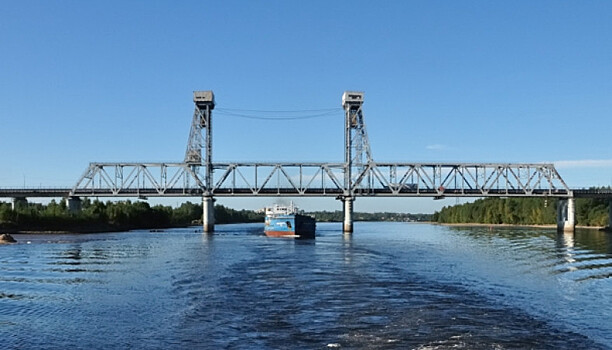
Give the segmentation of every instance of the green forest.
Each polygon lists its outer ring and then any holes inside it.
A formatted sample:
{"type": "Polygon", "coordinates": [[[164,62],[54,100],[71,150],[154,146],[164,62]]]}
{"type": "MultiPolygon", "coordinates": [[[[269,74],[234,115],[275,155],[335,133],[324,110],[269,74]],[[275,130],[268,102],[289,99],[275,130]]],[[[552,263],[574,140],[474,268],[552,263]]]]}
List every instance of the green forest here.
{"type": "MultiPolygon", "coordinates": [[[[556,224],[556,217],[558,200],[551,198],[511,198],[492,198],[480,199],[470,203],[445,207],[433,215],[433,221],[441,223],[474,223],[495,224],[538,225],[556,224]]],[[[586,226],[608,226],[608,200],[600,199],[577,198],[576,203],[576,219],[577,225],[586,226]]]]}
{"type": "MultiPolygon", "coordinates": [[[[0,231],[6,232],[37,231],[97,232],[104,231],[118,231],[134,229],[149,229],[173,227],[182,227],[201,223],[202,213],[202,205],[189,202],[184,203],[176,208],[160,205],[150,206],[147,202],[137,201],[130,201],[104,202],[97,200],[91,201],[86,199],[82,201],[82,210],[71,214],[63,201],[57,202],[53,200],[47,205],[31,203],[12,209],[10,203],[0,203],[0,231]]],[[[220,205],[215,205],[215,214],[217,223],[250,222],[263,222],[263,214],[259,214],[252,211],[231,209],[220,205]]]]}

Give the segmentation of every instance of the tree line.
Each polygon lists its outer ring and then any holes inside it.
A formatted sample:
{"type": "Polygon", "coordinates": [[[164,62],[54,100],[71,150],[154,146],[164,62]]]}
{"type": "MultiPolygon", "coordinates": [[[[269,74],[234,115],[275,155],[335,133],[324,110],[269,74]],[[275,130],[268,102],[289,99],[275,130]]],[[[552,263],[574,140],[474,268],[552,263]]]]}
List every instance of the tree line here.
{"type": "MultiPolygon", "coordinates": [[[[432,214],[417,214],[405,213],[383,212],[370,213],[364,212],[353,212],[353,221],[395,221],[399,222],[416,221],[430,221],[432,218],[432,214]]],[[[343,211],[315,211],[307,213],[307,214],[315,217],[318,222],[342,222],[344,219],[344,215],[343,211]]]]}
{"type": "MultiPolygon", "coordinates": [[[[491,198],[479,199],[473,202],[459,205],[445,207],[439,211],[433,214],[433,221],[441,223],[473,223],[496,224],[537,225],[556,224],[558,200],[554,198],[522,198],[510,197],[508,198],[491,198]]],[[[584,226],[608,226],[608,211],[609,201],[604,199],[584,198],[577,198],[575,202],[576,206],[576,224],[584,226]]]]}
{"type": "MultiPolygon", "coordinates": [[[[201,224],[202,216],[202,205],[186,202],[175,208],[161,205],[150,206],[147,202],[137,201],[104,201],[84,199],[82,203],[82,209],[77,212],[70,212],[64,201],[57,202],[53,200],[47,205],[32,203],[18,206],[14,211],[9,203],[0,203],[0,231],[10,232],[29,231],[58,231],[81,232],[119,231],[135,229],[150,229],[187,226],[201,224]]],[[[245,210],[236,210],[219,205],[215,205],[216,222],[220,223],[263,222],[263,214],[245,210]]]]}
{"type": "MultiPolygon", "coordinates": [[[[13,210],[10,203],[0,202],[0,231],[7,232],[32,231],[50,231],[91,232],[178,227],[202,224],[202,205],[186,202],[175,208],[161,205],[150,206],[147,202],[137,201],[119,201],[115,202],[84,199],[82,203],[82,210],[73,213],[69,211],[64,201],[57,202],[53,200],[47,205],[32,203],[20,206],[13,210]]],[[[383,212],[376,213],[356,212],[352,215],[355,221],[433,221],[441,223],[474,223],[497,224],[536,225],[556,224],[558,200],[554,198],[486,198],[459,205],[445,207],[433,214],[418,214],[383,212]]],[[[576,225],[591,226],[608,226],[608,213],[609,201],[603,199],[577,198],[576,203],[576,225]]],[[[264,222],[264,215],[261,211],[237,210],[215,204],[215,219],[218,224],[237,223],[264,222]]],[[[314,216],[318,222],[342,222],[344,216],[342,211],[315,211],[307,214],[314,216]]]]}

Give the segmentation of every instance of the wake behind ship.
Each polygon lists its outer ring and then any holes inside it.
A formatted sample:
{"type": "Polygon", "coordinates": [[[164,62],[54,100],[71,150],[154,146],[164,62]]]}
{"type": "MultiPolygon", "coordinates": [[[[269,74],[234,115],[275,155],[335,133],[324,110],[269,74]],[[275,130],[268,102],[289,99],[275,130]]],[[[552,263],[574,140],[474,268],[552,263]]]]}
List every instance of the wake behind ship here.
{"type": "Polygon", "coordinates": [[[315,219],[300,212],[296,206],[295,207],[292,201],[289,206],[284,206],[276,204],[274,206],[265,208],[266,217],[265,218],[265,226],[264,231],[267,236],[276,237],[314,238],[316,226],[315,219]]]}

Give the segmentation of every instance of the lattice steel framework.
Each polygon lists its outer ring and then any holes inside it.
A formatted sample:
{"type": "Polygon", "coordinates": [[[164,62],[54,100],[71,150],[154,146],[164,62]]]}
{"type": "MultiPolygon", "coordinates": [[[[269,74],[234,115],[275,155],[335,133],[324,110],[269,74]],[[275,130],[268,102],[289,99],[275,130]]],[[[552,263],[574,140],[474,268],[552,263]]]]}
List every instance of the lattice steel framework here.
{"type": "Polygon", "coordinates": [[[206,188],[209,188],[212,181],[212,111],[215,106],[214,95],[212,91],[196,91],[192,94],[195,107],[185,158],[185,162],[191,166],[192,172],[197,172],[199,166],[203,165],[205,170],[204,181],[206,188]],[[202,159],[202,149],[205,153],[202,159]],[[201,132],[204,128],[204,134],[201,132]]]}
{"type": "Polygon", "coordinates": [[[458,164],[378,163],[370,162],[357,178],[353,191],[354,195],[402,196],[465,197],[508,196],[544,196],[567,197],[572,194],[570,189],[560,176],[552,164],[480,164],[466,163],[458,164]]]}
{"type": "Polygon", "coordinates": [[[170,196],[197,196],[202,195],[205,185],[200,176],[194,169],[193,164],[183,163],[90,163],[89,167],[79,179],[69,195],[74,196],[100,196],[104,197],[111,196],[127,197],[170,196]]]}
{"type": "Polygon", "coordinates": [[[342,101],[342,105],[345,111],[345,163],[346,167],[344,185],[346,190],[346,196],[350,195],[351,189],[355,183],[357,174],[363,171],[366,164],[372,163],[373,161],[363,114],[362,107],[364,100],[364,93],[347,91],[343,94],[342,101]]]}
{"type": "Polygon", "coordinates": [[[196,165],[202,165],[203,160],[205,165],[212,161],[211,118],[211,114],[215,104],[213,91],[195,91],[193,95],[193,99],[195,106],[185,157],[185,163],[196,165]],[[203,148],[205,151],[204,159],[202,155],[203,148]],[[202,129],[206,131],[202,135],[202,129]]]}

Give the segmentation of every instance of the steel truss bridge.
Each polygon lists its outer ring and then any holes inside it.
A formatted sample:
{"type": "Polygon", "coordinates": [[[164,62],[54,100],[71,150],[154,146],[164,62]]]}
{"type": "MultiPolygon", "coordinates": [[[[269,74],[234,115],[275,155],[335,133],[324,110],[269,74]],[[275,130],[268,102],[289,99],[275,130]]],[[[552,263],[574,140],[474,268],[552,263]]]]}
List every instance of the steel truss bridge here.
{"type": "Polygon", "coordinates": [[[345,158],[343,163],[272,163],[268,162],[236,163],[216,163],[212,161],[212,112],[215,106],[213,91],[195,91],[194,98],[195,107],[184,161],[175,163],[91,163],[72,188],[52,189],[48,188],[0,189],[0,196],[21,199],[28,197],[65,197],[78,207],[78,198],[83,197],[202,197],[204,210],[203,219],[205,232],[214,230],[214,214],[213,197],[236,197],[259,196],[282,197],[332,197],[343,201],[345,217],[343,227],[345,232],[352,232],[352,203],[358,197],[432,197],[436,199],[447,197],[555,197],[567,199],[560,207],[558,214],[559,227],[574,229],[573,197],[612,198],[612,190],[578,190],[569,188],[552,164],[472,163],[441,164],[429,163],[379,163],[373,160],[362,109],[364,92],[344,92],[341,103],[345,113],[345,158]]]}
{"type": "Polygon", "coordinates": [[[69,191],[68,196],[119,197],[162,197],[166,196],[187,197],[210,195],[217,197],[263,196],[314,197],[337,197],[347,195],[369,197],[452,197],[521,196],[570,197],[572,193],[551,164],[451,164],[383,163],[368,162],[357,172],[349,193],[344,185],[345,163],[212,163],[213,180],[209,189],[205,186],[202,174],[187,163],[91,163],[74,188],[69,191]]]}

